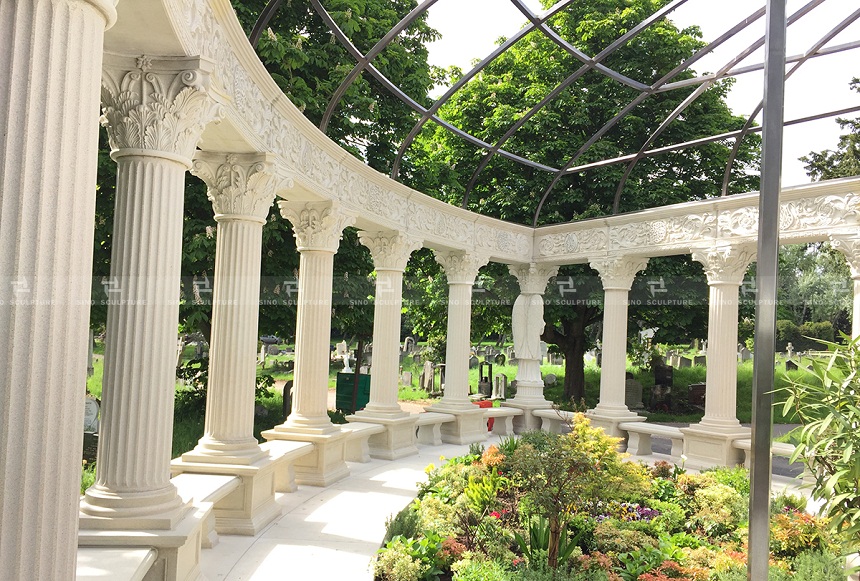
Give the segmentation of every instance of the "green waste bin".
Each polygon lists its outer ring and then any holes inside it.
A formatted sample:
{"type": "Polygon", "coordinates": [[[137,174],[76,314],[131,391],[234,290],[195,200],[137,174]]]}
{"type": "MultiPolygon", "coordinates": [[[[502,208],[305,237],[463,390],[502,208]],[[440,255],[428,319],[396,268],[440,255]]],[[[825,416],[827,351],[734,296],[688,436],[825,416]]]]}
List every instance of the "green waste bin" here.
{"type": "Polygon", "coordinates": [[[359,374],[358,379],[358,389],[355,401],[355,405],[353,408],[354,381],[355,373],[338,373],[336,381],[336,408],[348,413],[353,413],[364,408],[370,400],[370,375],[366,374],[359,374]]]}

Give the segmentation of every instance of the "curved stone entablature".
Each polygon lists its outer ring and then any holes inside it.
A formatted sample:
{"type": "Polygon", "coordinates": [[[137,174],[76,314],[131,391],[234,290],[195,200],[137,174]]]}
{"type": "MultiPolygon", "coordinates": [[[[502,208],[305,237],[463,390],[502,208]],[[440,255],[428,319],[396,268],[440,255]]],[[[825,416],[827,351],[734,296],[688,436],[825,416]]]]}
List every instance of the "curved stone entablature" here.
{"type": "MultiPolygon", "coordinates": [[[[598,253],[652,256],[690,253],[691,249],[704,246],[748,243],[756,239],[758,230],[758,193],[731,196],[656,208],[640,212],[535,229],[536,261],[559,264],[587,262],[598,253]]],[[[784,189],[781,197],[780,240],[784,243],[797,243],[827,239],[835,232],[856,232],[860,223],[860,180],[853,178],[784,189]]]]}
{"type": "MultiPolygon", "coordinates": [[[[274,83],[249,44],[228,0],[164,0],[153,4],[152,11],[164,10],[187,55],[198,55],[216,64],[211,74],[212,95],[224,106],[225,116],[221,126],[205,133],[200,144],[200,150],[237,153],[270,152],[275,156],[279,177],[292,179],[293,189],[278,191],[281,197],[299,200],[337,200],[344,210],[357,215],[356,226],[365,229],[398,229],[410,236],[424,240],[425,247],[476,251],[500,262],[531,262],[533,228],[485,217],[450,205],[409,188],[370,168],[334,143],[305,118],[274,83]]],[[[128,41],[118,35],[107,39],[108,50],[121,52],[128,41]]]]}
{"type": "MultiPolygon", "coordinates": [[[[335,144],[304,117],[275,84],[255,54],[235,16],[229,0],[155,0],[144,7],[139,3],[119,3],[119,12],[132,5],[138,19],[152,12],[152,22],[171,22],[172,43],[178,41],[187,55],[202,57],[215,64],[211,74],[211,96],[223,105],[224,117],[220,125],[208,127],[199,145],[201,150],[223,153],[271,152],[280,183],[292,183],[292,188],[279,190],[278,196],[297,201],[337,201],[346,212],[356,216],[356,226],[365,230],[400,230],[407,236],[423,239],[425,247],[481,253],[494,261],[508,263],[584,263],[602,255],[629,255],[652,256],[688,253],[695,247],[748,242],[755,239],[758,227],[758,194],[752,193],[661,207],[634,213],[534,229],[483,216],[452,206],[409,188],[373,170],[335,144]]],[[[860,179],[846,179],[786,189],[783,193],[780,221],[782,242],[822,241],[834,233],[852,233],[857,230],[860,207],[860,179]]],[[[155,41],[124,28],[106,36],[107,51],[123,53],[134,47],[155,45],[155,41]]],[[[138,28],[149,30],[142,22],[138,28]]]]}

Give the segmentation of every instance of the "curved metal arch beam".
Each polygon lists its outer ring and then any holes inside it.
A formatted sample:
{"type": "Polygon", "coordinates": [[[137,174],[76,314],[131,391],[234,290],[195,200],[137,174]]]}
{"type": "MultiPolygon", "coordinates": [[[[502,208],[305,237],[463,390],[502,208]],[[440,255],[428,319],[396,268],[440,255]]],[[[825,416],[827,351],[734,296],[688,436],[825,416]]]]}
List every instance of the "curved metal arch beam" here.
{"type": "Polygon", "coordinates": [[[591,64],[595,70],[622,84],[637,90],[644,91],[650,90],[649,86],[626,76],[605,66],[595,62],[593,58],[584,53],[559,36],[554,30],[546,26],[545,21],[538,21],[541,19],[536,15],[524,4],[523,0],[510,0],[515,5],[537,29],[566,52],[584,64],[591,64]]]}
{"type": "Polygon", "coordinates": [[[268,24],[281,4],[282,0],[270,0],[261,12],[249,36],[249,41],[252,47],[256,48],[256,45],[261,35],[263,30],[268,24]]]}
{"type": "Polygon", "coordinates": [[[318,128],[325,133],[331,118],[340,101],[350,86],[372,60],[386,48],[397,36],[439,0],[425,0],[417,6],[403,18],[380,39],[368,53],[358,60],[356,65],[344,79],[331,98],[318,128]]]}
{"type": "MultiPolygon", "coordinates": [[[[804,64],[821,50],[826,44],[854,22],[860,17],[860,8],[859,8],[829,31],[816,42],[810,48],[785,75],[786,81],[804,64]]],[[[762,99],[749,116],[744,126],[735,140],[733,147],[728,158],[723,178],[721,193],[723,197],[728,195],[728,187],[731,176],[731,171],[743,140],[750,131],[756,117],[763,108],[764,100],[762,99]]]]}
{"type": "MultiPolygon", "coordinates": [[[[466,187],[462,204],[463,209],[467,207],[470,194],[474,187],[481,172],[488,166],[498,149],[519,130],[522,126],[575,81],[588,71],[594,69],[593,65],[585,64],[576,71],[551,91],[544,98],[513,124],[491,149],[487,151],[476,169],[473,173],[466,187]]],[[[689,0],[674,0],[638,24],[605,48],[593,58],[597,64],[656,21],[661,19],[689,0]]]]}
{"type": "Polygon", "coordinates": [[[565,174],[572,173],[571,167],[585,152],[623,118],[650,95],[659,91],[660,87],[734,36],[738,32],[754,22],[765,14],[765,8],[763,7],[740,21],[728,31],[701,49],[667,73],[652,85],[652,91],[648,93],[642,92],[620,111],[580,147],[565,165],[555,176],[544,192],[536,209],[533,221],[533,227],[537,227],[538,222],[543,206],[556,185],[565,174]]]}
{"type": "MultiPolygon", "coordinates": [[[[711,136],[651,149],[645,152],[645,157],[652,157],[664,153],[681,150],[720,141],[733,139],[740,136],[742,129],[732,131],[711,136]]],[[[850,107],[795,119],[785,122],[784,126],[792,126],[822,119],[845,115],[860,111],[860,104],[850,107]]],[[[625,155],[573,167],[568,171],[573,172],[580,172],[628,162],[634,158],[636,154],[625,155]]],[[[762,129],[761,125],[750,128],[749,133],[760,133],[762,129]]]]}
{"type": "MultiPolygon", "coordinates": [[[[497,58],[517,42],[535,30],[533,24],[522,28],[495,49],[456,82],[438,99],[434,102],[401,143],[400,147],[393,163],[390,177],[395,180],[398,176],[400,163],[405,153],[424,126],[431,118],[438,122],[435,113],[461,88],[497,58]]],[[[547,20],[575,0],[561,0],[540,17],[547,20]]]]}
{"type": "MultiPolygon", "coordinates": [[[[384,88],[396,96],[408,106],[420,115],[424,115],[428,110],[406,94],[371,64],[367,64],[366,70],[376,78],[384,88]]],[[[318,0],[310,0],[312,4],[324,22],[349,53],[358,61],[361,57],[361,53],[337,25],[329,14],[318,0]]],[[[433,115],[433,120],[471,144],[481,149],[488,149],[491,145],[457,128],[433,115]]],[[[527,159],[506,151],[498,151],[500,155],[527,166],[554,173],[557,169],[527,159]]]]}
{"type": "MultiPolygon", "coordinates": [[[[613,205],[612,214],[618,214],[621,195],[628,179],[635,167],[642,158],[642,154],[668,127],[682,113],[706,91],[714,85],[717,81],[708,81],[700,85],[685,99],[672,112],[648,138],[626,169],[617,187],[613,205]]],[[[765,35],[756,41],[718,70],[717,74],[723,74],[742,61],[765,43],[765,35]]],[[[825,0],[813,0],[790,16],[787,20],[787,26],[789,26],[808,13],[814,8],[821,4],[825,0]]]]}

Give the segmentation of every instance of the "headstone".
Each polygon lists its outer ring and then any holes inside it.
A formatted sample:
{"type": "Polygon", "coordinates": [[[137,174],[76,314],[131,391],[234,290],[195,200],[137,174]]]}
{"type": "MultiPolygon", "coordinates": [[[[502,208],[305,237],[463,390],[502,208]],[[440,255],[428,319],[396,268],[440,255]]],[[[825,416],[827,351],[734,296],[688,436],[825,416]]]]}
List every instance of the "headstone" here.
{"type": "Polygon", "coordinates": [[[415,339],[412,337],[406,337],[404,341],[403,352],[409,354],[413,352],[415,347],[415,339]]]}
{"type": "Polygon", "coordinates": [[[674,368],[667,366],[654,366],[655,385],[669,386],[673,385],[674,368]]]}
{"type": "Polygon", "coordinates": [[[745,346],[740,350],[739,355],[740,361],[743,362],[747,361],[751,359],[752,359],[752,354],[749,349],[748,350],[745,346]]]}
{"type": "Polygon", "coordinates": [[[670,359],[670,363],[671,367],[675,368],[679,368],[680,366],[680,362],[681,356],[678,354],[673,354],[670,359]]]}
{"type": "Polygon", "coordinates": [[[793,361],[789,359],[785,361],[785,367],[786,371],[794,371],[798,370],[798,364],[793,361]]]}
{"type": "Polygon", "coordinates": [[[590,362],[595,360],[595,355],[593,350],[589,351],[587,351],[584,356],[584,359],[586,363],[590,363],[590,362]]]}
{"type": "Polygon", "coordinates": [[[550,387],[554,386],[557,382],[557,378],[555,374],[549,373],[551,374],[547,374],[544,378],[544,382],[545,386],[550,387]]]}
{"type": "Polygon", "coordinates": [[[421,356],[419,353],[415,353],[412,357],[415,364],[419,364],[421,361],[421,356]]]}
{"type": "Polygon", "coordinates": [[[706,354],[708,346],[708,342],[707,340],[703,340],[702,343],[701,352],[706,354]]]}
{"type": "Polygon", "coordinates": [[[420,386],[429,393],[433,393],[435,390],[435,377],[434,366],[432,362],[426,361],[424,364],[421,379],[420,386]]]}
{"type": "Polygon", "coordinates": [[[265,368],[266,356],[266,344],[262,344],[259,357],[259,364],[264,368],[265,368]]]}
{"type": "Polygon", "coordinates": [[[546,359],[548,352],[548,346],[546,342],[542,341],[541,340],[540,345],[541,361],[547,360],[546,359]]]}
{"type": "Polygon", "coordinates": [[[280,348],[276,345],[269,345],[267,348],[267,354],[270,355],[279,355],[280,351],[280,348]]]}
{"type": "Polygon", "coordinates": [[[705,355],[696,355],[693,360],[693,364],[697,366],[703,366],[703,367],[707,365],[706,360],[707,362],[707,359],[705,355]]]}
{"type": "Polygon", "coordinates": [[[704,407],[706,395],[706,383],[697,383],[695,384],[690,384],[688,391],[688,403],[693,406],[704,407]]]}
{"type": "Polygon", "coordinates": [[[411,387],[412,385],[413,374],[412,373],[407,371],[408,372],[403,372],[401,375],[401,384],[405,386],[411,387]]]}
{"type": "MultiPolygon", "coordinates": [[[[506,375],[501,373],[495,374],[494,380],[492,396],[493,399],[505,399],[508,385],[508,379],[506,375]]],[[[498,354],[502,356],[502,354],[498,354]]]]}
{"type": "Polygon", "coordinates": [[[689,368],[692,366],[693,362],[690,358],[684,356],[680,356],[682,357],[679,357],[679,363],[678,367],[681,368],[689,368]]]}
{"type": "Polygon", "coordinates": [[[348,347],[346,341],[342,341],[337,343],[335,348],[336,352],[337,359],[342,359],[344,355],[348,355],[348,347]]]}
{"type": "Polygon", "coordinates": [[[641,383],[632,376],[629,372],[625,381],[625,404],[630,410],[641,409],[645,408],[642,402],[642,393],[643,387],[641,383]]]}
{"type": "Polygon", "coordinates": [[[95,398],[88,395],[86,396],[84,410],[84,433],[95,433],[99,431],[99,405],[95,398]]]}
{"type": "Polygon", "coordinates": [[[476,368],[478,367],[480,362],[477,356],[473,355],[471,355],[469,359],[469,368],[471,369],[476,368]]]}
{"type": "Polygon", "coordinates": [[[700,345],[699,339],[694,339],[694,341],[692,347],[693,351],[698,352],[699,350],[699,343],[700,345]]]}
{"type": "Polygon", "coordinates": [[[506,357],[504,353],[497,353],[494,358],[494,362],[498,365],[504,365],[506,361],[506,357]]]}
{"type": "Polygon", "coordinates": [[[794,348],[791,342],[788,342],[786,346],[786,350],[787,358],[790,359],[792,358],[794,350],[794,348]]]}
{"type": "Polygon", "coordinates": [[[362,374],[366,375],[369,374],[369,367],[365,365],[362,365],[359,369],[359,373],[362,374]]]}

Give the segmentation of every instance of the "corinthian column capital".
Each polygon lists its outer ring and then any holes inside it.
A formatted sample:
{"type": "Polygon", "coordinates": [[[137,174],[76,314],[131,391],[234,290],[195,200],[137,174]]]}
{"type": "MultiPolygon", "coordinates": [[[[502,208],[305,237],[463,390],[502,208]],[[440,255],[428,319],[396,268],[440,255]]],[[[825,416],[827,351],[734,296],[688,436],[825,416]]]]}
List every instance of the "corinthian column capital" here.
{"type": "Polygon", "coordinates": [[[852,235],[831,235],[830,240],[831,246],[841,252],[845,257],[850,269],[851,275],[853,279],[860,279],[860,236],[852,235]]]}
{"type": "Polygon", "coordinates": [[[709,284],[741,284],[747,268],[751,262],[755,259],[756,253],[755,247],[751,244],[716,246],[705,248],[695,248],[691,249],[692,258],[702,264],[709,284]]]}
{"type": "Polygon", "coordinates": [[[558,266],[542,264],[531,263],[529,264],[521,264],[509,265],[509,272],[518,279],[521,294],[536,294],[543,295],[549,280],[558,273],[558,266]]]}
{"type": "Polygon", "coordinates": [[[102,124],[106,126],[114,157],[153,152],[191,166],[191,158],[205,126],[223,115],[222,107],[212,99],[209,90],[210,76],[215,64],[201,57],[164,57],[146,56],[130,57],[106,54],[104,60],[101,97],[103,109],[102,124]]]}
{"type": "Polygon", "coordinates": [[[370,250],[376,270],[388,270],[403,271],[412,253],[422,247],[423,240],[412,238],[399,231],[382,231],[376,232],[362,231],[358,233],[360,242],[370,250]]]}
{"type": "Polygon", "coordinates": [[[198,151],[195,155],[191,171],[205,182],[208,188],[207,195],[213,206],[216,220],[229,219],[243,219],[264,223],[275,196],[277,187],[277,180],[272,154],[229,154],[198,151]]]}
{"type": "Polygon", "coordinates": [[[443,268],[445,272],[448,284],[474,284],[475,279],[480,268],[488,263],[489,257],[477,253],[458,251],[434,251],[435,259],[443,268]]]}
{"type": "Polygon", "coordinates": [[[616,289],[629,291],[636,274],[647,266],[648,258],[625,256],[610,256],[591,259],[588,264],[598,272],[602,282],[604,290],[616,289]]]}
{"type": "Polygon", "coordinates": [[[343,211],[337,202],[301,202],[279,201],[278,203],[282,216],[291,222],[297,244],[298,250],[320,250],[332,252],[336,252],[344,229],[355,223],[355,217],[343,211]]]}

